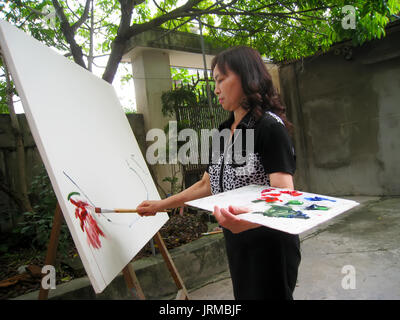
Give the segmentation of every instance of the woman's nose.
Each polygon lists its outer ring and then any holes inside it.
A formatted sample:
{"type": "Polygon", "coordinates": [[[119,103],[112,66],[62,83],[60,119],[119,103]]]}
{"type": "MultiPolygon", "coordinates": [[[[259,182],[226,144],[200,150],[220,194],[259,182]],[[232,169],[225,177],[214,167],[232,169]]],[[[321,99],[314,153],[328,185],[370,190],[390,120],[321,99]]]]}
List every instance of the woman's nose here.
{"type": "Polygon", "coordinates": [[[218,86],[216,84],[214,91],[214,92],[217,96],[220,92],[220,90],[218,86]]]}

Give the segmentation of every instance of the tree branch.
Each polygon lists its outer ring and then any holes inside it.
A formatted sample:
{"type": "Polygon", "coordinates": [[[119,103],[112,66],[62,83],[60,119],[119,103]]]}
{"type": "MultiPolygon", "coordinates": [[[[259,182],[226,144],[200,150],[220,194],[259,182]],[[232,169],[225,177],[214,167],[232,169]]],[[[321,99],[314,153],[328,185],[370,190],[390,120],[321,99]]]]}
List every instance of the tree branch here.
{"type": "Polygon", "coordinates": [[[157,0],[153,0],[154,5],[162,12],[167,13],[167,11],[159,6],[156,1],[157,0]]]}
{"type": "MultiPolygon", "coordinates": [[[[131,0],[119,0],[121,4],[121,21],[117,36],[112,43],[112,51],[102,78],[107,82],[112,83],[114,77],[118,67],[118,65],[121,60],[126,45],[130,38],[141,33],[151,29],[157,27],[170,20],[187,17],[196,17],[200,15],[208,13],[210,9],[200,10],[193,10],[195,6],[199,4],[202,0],[189,0],[183,5],[162,16],[153,19],[153,20],[140,24],[135,24],[129,26],[133,8],[137,3],[131,0]],[[128,16],[129,11],[129,19],[125,18],[128,16]]],[[[226,5],[222,4],[220,8],[224,8],[237,2],[239,0],[233,0],[226,5]]],[[[210,7],[210,8],[215,6],[215,4],[210,7]]]]}
{"type": "Polygon", "coordinates": [[[223,27],[211,25],[202,21],[202,24],[207,27],[211,29],[217,29],[223,31],[230,32],[247,31],[249,32],[252,31],[247,28],[249,27],[244,27],[237,24],[238,28],[235,28],[223,27]]]}
{"type": "Polygon", "coordinates": [[[106,82],[112,83],[118,68],[119,62],[121,61],[125,48],[126,44],[129,39],[125,37],[125,35],[129,29],[134,7],[138,4],[144,1],[126,0],[119,0],[121,7],[121,13],[120,24],[118,29],[116,38],[114,40],[111,45],[112,49],[110,56],[107,62],[107,65],[102,77],[106,82]]]}
{"type": "MultiPolygon", "coordinates": [[[[320,7],[308,10],[298,10],[300,11],[288,10],[291,12],[262,12],[265,8],[282,6],[276,2],[261,6],[255,9],[247,10],[234,7],[238,0],[233,0],[226,4],[224,4],[219,1],[206,9],[199,9],[195,7],[203,0],[189,0],[181,6],[173,10],[144,23],[129,25],[133,8],[135,4],[133,0],[120,0],[121,6],[121,22],[117,35],[112,44],[112,51],[104,74],[103,79],[111,83],[114,77],[126,45],[130,38],[159,26],[171,20],[182,18],[195,18],[206,14],[227,15],[233,18],[237,16],[243,16],[261,18],[274,19],[279,24],[317,34],[324,35],[316,31],[307,29],[301,26],[287,23],[282,20],[291,19],[301,21],[312,18],[304,15],[305,12],[316,11],[330,8],[328,7],[320,7]]],[[[238,28],[233,28],[224,31],[244,31],[241,24],[235,21],[238,28]]],[[[256,28],[248,31],[251,33],[260,28],[256,28]]],[[[212,27],[217,28],[223,31],[223,27],[212,27]]],[[[156,2],[156,6],[160,9],[156,2]]]]}
{"type": "MultiPolygon", "coordinates": [[[[193,16],[189,19],[187,20],[182,22],[182,23],[172,29],[167,30],[167,31],[158,38],[152,41],[156,42],[160,40],[168,34],[172,32],[173,32],[178,29],[185,24],[188,23],[193,20],[198,18],[198,16],[193,16]]],[[[216,6],[220,4],[221,2],[221,0],[219,0],[214,3],[214,4],[207,8],[205,9],[207,10],[211,9],[211,8],[216,6]]],[[[183,18],[178,18],[175,20],[180,20],[183,18]]]]}
{"type": "Polygon", "coordinates": [[[205,13],[209,12],[208,10],[200,11],[193,11],[193,7],[203,0],[189,0],[183,6],[179,7],[165,15],[155,18],[152,20],[145,23],[139,24],[133,24],[124,36],[126,39],[130,39],[131,37],[141,33],[152,28],[157,27],[170,20],[186,17],[196,17],[205,13]]]}
{"type": "Polygon", "coordinates": [[[40,16],[44,16],[48,14],[41,11],[31,7],[22,2],[23,1],[18,0],[14,0],[14,2],[18,4],[18,6],[24,7],[28,9],[33,13],[40,16]]]}
{"type": "Polygon", "coordinates": [[[56,13],[60,20],[60,24],[61,30],[67,41],[70,46],[71,51],[74,61],[79,65],[86,69],[85,63],[83,59],[83,53],[81,47],[76,43],[75,38],[75,30],[70,25],[62,7],[57,0],[52,0],[53,5],[56,11],[56,13]]]}
{"type": "Polygon", "coordinates": [[[89,15],[90,4],[91,0],[86,0],[85,8],[83,13],[79,20],[74,24],[71,27],[74,32],[75,33],[78,28],[86,21],[89,15]]]}

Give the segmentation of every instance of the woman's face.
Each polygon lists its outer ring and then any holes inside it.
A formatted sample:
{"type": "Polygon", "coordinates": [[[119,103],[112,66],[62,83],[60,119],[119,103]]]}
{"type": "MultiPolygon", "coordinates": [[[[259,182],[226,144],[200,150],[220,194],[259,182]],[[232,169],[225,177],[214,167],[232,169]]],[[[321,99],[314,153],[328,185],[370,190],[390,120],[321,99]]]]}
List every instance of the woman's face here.
{"type": "Polygon", "coordinates": [[[219,69],[217,64],[213,71],[213,75],[215,82],[215,88],[214,92],[218,97],[219,102],[225,110],[230,111],[234,111],[239,108],[241,108],[241,103],[245,97],[241,83],[240,77],[226,66],[226,74],[223,74],[219,69]]]}

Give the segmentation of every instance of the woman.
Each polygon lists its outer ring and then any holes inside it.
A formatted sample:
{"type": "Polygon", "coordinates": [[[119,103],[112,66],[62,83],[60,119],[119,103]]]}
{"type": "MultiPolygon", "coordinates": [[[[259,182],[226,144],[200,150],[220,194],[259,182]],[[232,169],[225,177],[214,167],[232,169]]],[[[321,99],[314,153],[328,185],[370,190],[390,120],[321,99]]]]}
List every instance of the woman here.
{"type": "MultiPolygon", "coordinates": [[[[271,78],[259,53],[253,49],[241,46],[226,50],[215,57],[212,62],[213,76],[216,84],[215,92],[223,108],[231,112],[229,119],[219,126],[219,130],[230,129],[232,138],[227,146],[222,146],[217,160],[209,165],[201,180],[182,192],[171,197],[157,201],[144,201],[137,208],[141,215],[152,215],[165,209],[183,206],[185,202],[252,184],[256,184],[282,188],[293,189],[293,176],[295,169],[295,154],[286,128],[290,125],[286,119],[285,110],[273,86],[271,78]],[[241,147],[236,145],[234,131],[254,129],[254,152],[246,153],[246,141],[241,147]],[[242,164],[235,162],[235,157],[230,157],[231,161],[226,161],[228,152],[246,154],[246,162],[242,164]]],[[[248,210],[231,206],[227,208],[214,208],[214,215],[224,231],[228,259],[235,299],[293,299],[292,295],[296,284],[298,267],[300,262],[300,246],[299,237],[240,219],[237,215],[248,210]]]]}

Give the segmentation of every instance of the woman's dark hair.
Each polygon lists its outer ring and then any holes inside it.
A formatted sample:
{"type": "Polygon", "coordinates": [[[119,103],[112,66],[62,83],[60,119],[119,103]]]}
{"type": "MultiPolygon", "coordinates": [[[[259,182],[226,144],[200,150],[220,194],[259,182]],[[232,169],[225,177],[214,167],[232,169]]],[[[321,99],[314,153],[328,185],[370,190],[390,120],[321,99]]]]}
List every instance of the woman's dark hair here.
{"type": "Polygon", "coordinates": [[[243,108],[251,111],[256,119],[259,119],[266,111],[270,111],[279,116],[285,124],[290,133],[292,129],[292,124],[286,119],[286,108],[282,103],[279,95],[273,84],[272,79],[258,51],[252,48],[244,46],[238,46],[223,51],[213,58],[211,66],[213,71],[217,65],[222,74],[226,75],[228,68],[240,77],[243,90],[246,96],[245,100],[242,104],[243,108]]]}

